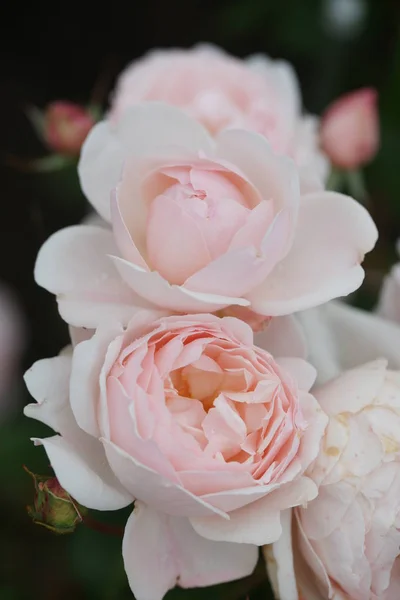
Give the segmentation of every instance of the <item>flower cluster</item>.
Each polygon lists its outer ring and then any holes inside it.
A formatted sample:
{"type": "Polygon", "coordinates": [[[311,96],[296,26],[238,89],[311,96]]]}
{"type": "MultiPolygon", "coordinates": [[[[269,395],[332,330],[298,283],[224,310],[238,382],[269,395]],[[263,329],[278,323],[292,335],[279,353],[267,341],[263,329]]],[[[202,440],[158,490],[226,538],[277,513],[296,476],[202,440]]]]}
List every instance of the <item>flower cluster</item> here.
{"type": "Polygon", "coordinates": [[[325,190],[329,156],[338,151],[342,127],[350,122],[353,139],[341,164],[352,168],[371,157],[378,140],[356,120],[369,118],[364,94],[359,114],[356,99],[332,109],[319,127],[317,118],[303,114],[297,81],[290,65],[258,55],[242,62],[212,47],[202,46],[189,50],[157,51],[128,67],[119,80],[106,119],[92,127],[83,145],[78,169],[81,186],[97,217],[91,221],[53,233],[40,250],[35,267],[36,282],[56,296],[60,314],[70,327],[71,345],[56,357],[36,362],[25,374],[26,385],[36,402],[27,406],[24,413],[49,425],[57,434],[34,442],[44,446],[59,483],[73,500],[88,509],[115,510],[132,505],[123,540],[122,553],[129,583],[137,600],[161,600],[170,588],[212,585],[250,575],[258,559],[258,548],[264,545],[268,569],[278,599],[318,598],[389,600],[397,598],[400,585],[399,569],[399,376],[381,360],[345,373],[328,371],[334,356],[323,361],[328,347],[315,311],[326,310],[327,302],[355,291],[363,281],[362,259],[375,245],[378,231],[366,209],[349,196],[325,190]],[[358,127],[370,144],[356,141],[358,127]],[[357,116],[338,114],[348,106],[357,116]],[[331,381],[314,387],[316,377],[331,381]],[[312,308],[299,318],[294,313],[312,308]]]}

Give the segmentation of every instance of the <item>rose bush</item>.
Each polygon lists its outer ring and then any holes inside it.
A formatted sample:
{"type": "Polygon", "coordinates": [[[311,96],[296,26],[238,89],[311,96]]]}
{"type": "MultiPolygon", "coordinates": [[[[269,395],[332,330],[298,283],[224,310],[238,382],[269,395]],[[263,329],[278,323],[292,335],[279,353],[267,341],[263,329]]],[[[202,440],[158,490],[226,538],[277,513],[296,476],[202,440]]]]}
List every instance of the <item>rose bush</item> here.
{"type": "Polygon", "coordinates": [[[285,61],[275,61],[264,55],[256,55],[243,60],[234,57],[211,45],[200,45],[190,49],[156,50],[129,65],[119,78],[112,98],[110,116],[114,121],[118,121],[129,107],[145,101],[161,101],[178,107],[205,126],[211,134],[215,135],[227,128],[238,128],[252,130],[265,136],[276,152],[290,156],[296,161],[301,173],[301,181],[304,189],[309,191],[322,186],[328,172],[328,163],[319,148],[318,122],[315,117],[302,115],[301,96],[298,82],[292,66],[285,61]]]}
{"type": "MultiPolygon", "coordinates": [[[[118,509],[135,501],[135,508],[126,526],[123,548],[125,566],[132,589],[138,600],[158,600],[178,582],[182,587],[203,586],[245,576],[251,572],[257,561],[257,545],[276,541],[281,534],[280,511],[308,502],[317,495],[317,485],[304,474],[318,454],[327,419],[314,397],[307,392],[315,378],[315,370],[300,357],[275,358],[267,351],[254,346],[252,329],[240,320],[230,317],[220,318],[210,315],[194,315],[161,317],[155,321],[155,314],[144,311],[136,314],[125,331],[118,323],[100,326],[91,338],[76,345],[72,353],[35,363],[25,376],[29,390],[38,403],[27,406],[24,413],[47,424],[60,434],[36,442],[44,446],[58,480],[71,496],[84,506],[100,510],[118,509]]],[[[271,349],[274,341],[267,329],[262,335],[271,349]]],[[[283,351],[282,338],[274,340],[283,351]]],[[[287,346],[293,346],[291,338],[286,338],[287,346]]]]}
{"type": "Polygon", "coordinates": [[[294,513],[293,533],[294,571],[290,539],[291,535],[289,512],[285,516],[284,534],[277,544],[265,551],[278,596],[283,600],[298,600],[298,589],[307,600],[398,600],[400,591],[400,372],[387,370],[385,360],[381,359],[346,372],[313,392],[329,418],[329,423],[325,433],[320,454],[308,474],[320,486],[318,497],[305,508],[295,508],[294,513]]]}
{"type": "Polygon", "coordinates": [[[349,293],[359,287],[363,279],[362,258],[375,244],[377,234],[375,225],[365,209],[349,197],[323,191],[300,195],[297,169],[290,159],[274,154],[265,138],[245,130],[227,130],[212,139],[204,128],[177,109],[166,105],[148,103],[126,111],[117,125],[107,120],[94,127],[84,145],[79,170],[83,190],[102,217],[112,223],[113,231],[103,227],[75,226],[57,232],[42,246],[35,268],[36,282],[57,295],[61,315],[70,325],[95,327],[106,317],[114,316],[126,324],[136,306],[159,307],[176,312],[212,312],[233,305],[244,306],[264,316],[288,314],[349,293]]]}

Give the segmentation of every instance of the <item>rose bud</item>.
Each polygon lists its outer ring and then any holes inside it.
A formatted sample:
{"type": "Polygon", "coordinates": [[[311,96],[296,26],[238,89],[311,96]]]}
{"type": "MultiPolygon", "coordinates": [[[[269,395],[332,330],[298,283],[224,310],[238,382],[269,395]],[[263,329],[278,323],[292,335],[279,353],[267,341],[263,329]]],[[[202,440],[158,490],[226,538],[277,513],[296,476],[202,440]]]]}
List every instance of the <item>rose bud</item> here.
{"type": "Polygon", "coordinates": [[[57,478],[38,475],[31,472],[25,467],[28,474],[33,477],[35,488],[35,496],[33,506],[28,506],[27,511],[35,524],[41,525],[54,532],[59,534],[72,533],[78,524],[83,521],[83,515],[87,510],[78,504],[61,486],[57,478]]]}
{"type": "Polygon", "coordinates": [[[95,122],[91,114],[85,109],[77,104],[61,101],[57,101],[48,105],[45,114],[45,138],[47,143],[53,150],[63,154],[74,155],[78,155],[84,141],[95,122]]]}
{"type": "Polygon", "coordinates": [[[322,149],[329,157],[334,166],[344,169],[357,169],[373,159],[378,149],[379,143],[379,125],[377,107],[377,92],[371,88],[364,88],[342,96],[328,107],[322,118],[320,136],[322,149]]]}

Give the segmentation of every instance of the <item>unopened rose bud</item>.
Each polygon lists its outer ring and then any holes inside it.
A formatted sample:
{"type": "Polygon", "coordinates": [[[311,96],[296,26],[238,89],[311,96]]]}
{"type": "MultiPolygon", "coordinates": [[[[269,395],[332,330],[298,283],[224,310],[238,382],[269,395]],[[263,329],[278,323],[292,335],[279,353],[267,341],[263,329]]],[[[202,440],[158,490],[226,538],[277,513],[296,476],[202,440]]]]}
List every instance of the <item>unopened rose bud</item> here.
{"type": "Polygon", "coordinates": [[[83,521],[83,516],[87,510],[76,502],[61,486],[57,478],[38,475],[30,472],[26,467],[25,469],[33,479],[35,487],[35,496],[33,506],[28,506],[27,511],[35,524],[41,525],[54,532],[59,534],[72,533],[78,524],[83,521]]]}
{"type": "Polygon", "coordinates": [[[329,106],[322,117],[320,137],[322,148],[330,159],[334,166],[344,169],[356,169],[373,159],[378,149],[379,143],[379,124],[377,108],[377,94],[375,90],[370,88],[364,88],[341,97],[329,106]]]}
{"type": "Polygon", "coordinates": [[[62,101],[58,101],[50,104],[47,108],[45,114],[44,136],[47,143],[54,151],[64,154],[73,155],[78,155],[85,139],[95,122],[91,114],[84,108],[76,104],[62,101]]]}

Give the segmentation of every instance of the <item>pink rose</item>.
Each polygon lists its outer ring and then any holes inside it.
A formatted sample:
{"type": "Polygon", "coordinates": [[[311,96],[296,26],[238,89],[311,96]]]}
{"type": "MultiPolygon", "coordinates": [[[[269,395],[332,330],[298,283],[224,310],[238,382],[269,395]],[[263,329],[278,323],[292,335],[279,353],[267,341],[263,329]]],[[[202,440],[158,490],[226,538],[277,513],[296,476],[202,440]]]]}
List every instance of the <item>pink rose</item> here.
{"type": "Polygon", "coordinates": [[[36,442],[43,444],[60,483],[79,503],[97,510],[114,510],[135,502],[135,508],[126,526],[123,548],[125,566],[132,590],[138,600],[159,600],[178,582],[182,587],[205,586],[245,576],[252,571],[257,561],[257,545],[277,540],[281,534],[280,515],[282,510],[307,502],[317,495],[317,487],[304,473],[317,455],[328,418],[308,391],[315,378],[315,370],[301,358],[274,359],[270,353],[253,345],[253,333],[249,326],[236,318],[195,315],[163,317],[154,322],[154,314],[143,311],[136,314],[125,331],[120,325],[101,325],[92,338],[77,345],[72,354],[37,362],[25,375],[27,386],[39,404],[26,406],[25,414],[48,424],[60,434],[36,442]]]}
{"type": "Polygon", "coordinates": [[[95,122],[93,118],[87,110],[80,106],[71,102],[57,101],[50,104],[47,108],[45,114],[45,129],[44,134],[47,142],[51,149],[57,152],[70,155],[79,155],[81,147],[90,130],[93,126],[95,122]]]}
{"type": "MultiPolygon", "coordinates": [[[[378,306],[378,314],[388,319],[397,323],[400,323],[400,263],[396,263],[392,268],[390,272],[386,277],[383,283],[378,306]]],[[[398,254],[400,254],[400,239],[397,245],[398,254]]]]}
{"type": "Polygon", "coordinates": [[[83,147],[79,169],[83,190],[103,218],[111,220],[113,231],[100,227],[78,226],[65,229],[52,236],[40,250],[35,270],[36,282],[57,295],[61,314],[71,325],[93,327],[110,315],[126,324],[136,305],[159,307],[177,312],[213,312],[232,305],[245,306],[257,313],[268,316],[287,314],[354,291],[362,283],[364,272],[360,265],[364,255],[374,246],[378,233],[367,211],[350,197],[323,191],[300,196],[298,176],[294,163],[290,159],[274,154],[265,138],[245,130],[227,130],[212,139],[204,128],[176,108],[160,104],[147,103],[127,110],[116,126],[108,120],[95,126],[83,147]]]}
{"type": "MultiPolygon", "coordinates": [[[[386,361],[381,359],[349,371],[315,391],[315,396],[330,418],[319,456],[308,473],[319,486],[319,496],[305,508],[296,508],[294,512],[294,568],[299,588],[306,600],[399,600],[400,590],[400,371],[386,371],[386,361]]],[[[284,527],[284,534],[278,543],[267,550],[267,560],[272,557],[277,563],[269,562],[271,574],[282,600],[297,600],[289,527],[284,527]]],[[[287,513],[284,518],[286,525],[289,518],[287,513]]]]}
{"type": "Polygon", "coordinates": [[[213,136],[226,128],[239,128],[252,130],[266,136],[276,152],[292,156],[296,161],[300,169],[302,185],[310,191],[321,188],[327,175],[328,163],[318,147],[318,124],[316,118],[302,115],[300,90],[296,76],[290,64],[284,61],[275,61],[264,55],[256,55],[244,60],[238,59],[211,45],[199,45],[189,50],[185,49],[155,50],[128,66],[120,77],[113,95],[110,114],[113,120],[118,121],[129,107],[145,101],[160,101],[182,108],[185,112],[205,126],[213,136]]]}
{"type": "Polygon", "coordinates": [[[375,90],[368,88],[364,88],[343,96],[330,105],[322,117],[320,134],[322,147],[334,165],[344,169],[356,169],[373,159],[379,147],[379,125],[377,107],[377,94],[375,90]]]}

